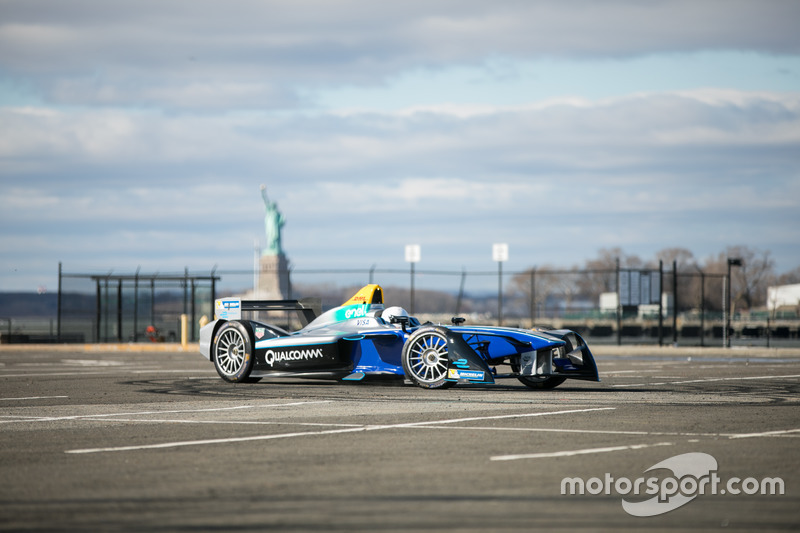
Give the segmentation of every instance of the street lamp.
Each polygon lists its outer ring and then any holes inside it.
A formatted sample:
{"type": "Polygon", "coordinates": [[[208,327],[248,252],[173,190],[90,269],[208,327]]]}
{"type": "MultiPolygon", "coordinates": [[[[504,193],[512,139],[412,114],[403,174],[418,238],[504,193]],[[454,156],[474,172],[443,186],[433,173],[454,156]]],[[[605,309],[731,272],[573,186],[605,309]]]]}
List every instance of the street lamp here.
{"type": "Polygon", "coordinates": [[[744,264],[741,258],[728,258],[727,261],[726,295],[725,302],[726,302],[725,311],[726,318],[724,335],[725,341],[725,347],[729,348],[731,346],[730,331],[730,326],[732,310],[731,295],[731,267],[734,266],[740,267],[744,264]]]}
{"type": "Polygon", "coordinates": [[[498,325],[502,326],[503,320],[503,308],[502,285],[502,263],[508,260],[509,255],[508,250],[508,244],[504,243],[495,243],[493,246],[493,260],[498,263],[498,325]]]}
{"type": "Polygon", "coordinates": [[[410,263],[410,312],[413,316],[415,311],[414,301],[415,291],[414,287],[415,269],[415,263],[419,262],[421,258],[421,249],[419,244],[410,244],[405,246],[405,261],[410,263]]]}

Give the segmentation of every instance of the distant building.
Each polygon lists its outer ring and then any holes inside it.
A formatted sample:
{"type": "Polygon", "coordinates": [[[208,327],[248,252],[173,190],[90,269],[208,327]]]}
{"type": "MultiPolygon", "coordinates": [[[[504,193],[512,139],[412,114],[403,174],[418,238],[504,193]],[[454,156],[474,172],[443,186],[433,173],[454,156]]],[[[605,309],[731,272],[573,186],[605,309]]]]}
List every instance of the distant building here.
{"type": "Polygon", "coordinates": [[[618,298],[616,292],[608,292],[600,294],[599,302],[599,308],[602,313],[616,313],[618,305],[618,298]]]}
{"type": "MultiPolygon", "coordinates": [[[[617,312],[618,296],[616,292],[600,293],[599,304],[599,308],[602,313],[612,314],[617,312]]],[[[637,306],[631,306],[636,308],[638,318],[642,319],[647,318],[657,317],[659,309],[658,304],[642,304],[637,306]]],[[[666,317],[672,315],[673,298],[672,294],[666,293],[661,293],[662,307],[662,315],[666,317]]]]}
{"type": "Polygon", "coordinates": [[[773,313],[784,310],[796,311],[800,305],[800,284],[790,284],[792,285],[773,286],[767,287],[767,303],[769,311],[773,313]]]}

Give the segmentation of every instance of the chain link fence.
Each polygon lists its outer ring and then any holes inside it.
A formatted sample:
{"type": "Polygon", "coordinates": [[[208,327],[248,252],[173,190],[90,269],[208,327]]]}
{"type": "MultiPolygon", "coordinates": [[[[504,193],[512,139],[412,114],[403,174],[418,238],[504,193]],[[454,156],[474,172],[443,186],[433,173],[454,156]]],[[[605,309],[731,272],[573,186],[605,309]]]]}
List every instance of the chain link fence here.
{"type": "MultiPolygon", "coordinates": [[[[329,270],[308,270],[292,268],[279,274],[289,279],[287,299],[321,298],[323,311],[339,305],[368,282],[382,284],[387,304],[403,306],[422,320],[448,324],[452,316],[462,316],[472,323],[530,328],[540,326],[575,330],[594,344],[674,344],[696,346],[800,346],[800,323],[796,309],[771,310],[744,310],[730,294],[727,273],[683,272],[661,266],[649,269],[546,270],[537,268],[519,272],[413,270],[372,268],[329,270]]],[[[55,317],[0,317],[0,332],[5,342],[175,342],[181,339],[181,315],[187,316],[188,341],[197,341],[201,324],[213,317],[214,298],[236,295],[250,299],[258,284],[258,274],[251,270],[168,273],[96,274],[62,272],[59,264],[59,287],[55,317]]]]}
{"type": "Polygon", "coordinates": [[[187,316],[188,340],[197,340],[201,316],[208,320],[213,316],[213,304],[220,277],[213,272],[204,274],[190,273],[188,269],[181,273],[168,273],[98,274],[66,273],[59,270],[59,284],[57,310],[56,342],[175,342],[181,339],[181,315],[187,316]]]}

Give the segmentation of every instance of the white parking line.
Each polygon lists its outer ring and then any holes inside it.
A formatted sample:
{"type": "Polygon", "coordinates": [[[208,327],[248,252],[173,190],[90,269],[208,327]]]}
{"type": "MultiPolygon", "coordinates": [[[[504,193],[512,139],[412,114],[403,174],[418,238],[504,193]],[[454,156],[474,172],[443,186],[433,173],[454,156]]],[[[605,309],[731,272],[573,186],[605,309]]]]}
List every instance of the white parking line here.
{"type": "MultiPolygon", "coordinates": [[[[167,370],[156,367],[152,367],[154,368],[148,369],[133,370],[129,373],[135,374],[158,373],[176,373],[187,374],[185,377],[188,379],[209,379],[204,377],[202,378],[194,378],[188,375],[187,370],[183,369],[167,370]]],[[[191,373],[194,374],[212,374],[218,378],[218,375],[216,371],[212,369],[207,370],[192,370],[191,373]]]]}
{"type": "Polygon", "coordinates": [[[0,421],[0,423],[19,422],[45,422],[69,420],[91,420],[101,418],[105,419],[124,416],[136,416],[156,414],[192,413],[225,411],[269,407],[281,407],[325,403],[330,403],[329,399],[322,401],[313,401],[295,402],[279,404],[259,405],[258,406],[250,405],[216,408],[199,409],[177,410],[161,410],[98,414],[79,415],[75,415],[56,417],[40,417],[22,416],[17,420],[8,420],[0,421]]]}
{"type": "MultiPolygon", "coordinates": [[[[74,372],[43,372],[20,374],[0,374],[0,378],[9,378],[32,377],[68,376],[110,375],[116,374],[109,371],[94,372],[88,371],[76,371],[74,372]]],[[[10,369],[5,369],[6,372],[11,371],[10,369]]]]}
{"type": "Polygon", "coordinates": [[[105,452],[116,452],[179,447],[213,444],[235,443],[253,441],[257,441],[304,436],[311,436],[366,431],[368,427],[361,427],[329,430],[316,432],[298,432],[294,433],[233,438],[170,442],[148,445],[115,447],[84,449],[66,450],[65,453],[72,454],[83,454],[105,452]]]}
{"type": "Polygon", "coordinates": [[[675,444],[670,442],[662,442],[653,444],[641,444],[620,446],[575,450],[552,452],[524,454],[495,456],[491,457],[490,460],[495,461],[507,461],[525,459],[554,458],[559,457],[566,457],[578,455],[613,452],[616,451],[633,450],[661,446],[669,446],[675,444]]]}
{"type": "Polygon", "coordinates": [[[749,376],[726,377],[720,378],[713,378],[667,382],[644,383],[626,384],[617,384],[611,386],[613,387],[631,387],[654,386],[699,383],[707,383],[725,381],[752,380],[768,380],[787,379],[800,378],[800,374],[795,375],[787,375],[749,376]]]}
{"type": "Polygon", "coordinates": [[[202,420],[180,419],[152,419],[148,418],[143,420],[139,419],[115,418],[105,418],[104,421],[122,422],[145,423],[182,424],[215,425],[255,425],[286,426],[288,425],[295,426],[329,427],[360,428],[366,427],[362,424],[298,422],[288,419],[284,421],[261,421],[257,420],[253,421],[241,420],[202,420]]]}
{"type": "Polygon", "coordinates": [[[601,373],[604,375],[612,374],[635,373],[652,373],[661,371],[661,369],[639,369],[637,370],[605,370],[601,373]]]}
{"type": "Polygon", "coordinates": [[[30,400],[47,399],[64,398],[68,398],[68,396],[35,396],[31,397],[8,398],[0,398],[0,401],[9,401],[30,400]]]}
{"type": "Polygon", "coordinates": [[[423,428],[440,429],[467,430],[472,431],[517,432],[569,433],[584,434],[635,436],[650,436],[691,437],[707,437],[712,438],[725,437],[729,434],[711,433],[666,432],[634,431],[612,430],[567,429],[561,428],[533,428],[493,427],[463,426],[454,427],[450,426],[426,426],[423,428]]]}
{"type": "Polygon", "coordinates": [[[380,426],[369,426],[375,429],[410,427],[418,427],[441,424],[449,424],[485,420],[495,420],[515,418],[523,418],[567,414],[611,410],[615,410],[615,407],[603,407],[601,408],[592,408],[545,412],[540,412],[492,416],[472,417],[453,419],[418,422],[380,426]]]}
{"type": "Polygon", "coordinates": [[[612,407],[579,409],[549,412],[523,413],[519,414],[463,418],[383,425],[369,425],[340,429],[335,429],[312,432],[298,432],[279,434],[260,435],[256,436],[169,442],[145,445],[81,449],[67,450],[64,453],[75,454],[128,451],[169,448],[201,445],[220,444],[272,440],[286,438],[323,435],[415,427],[442,424],[451,424],[463,422],[483,420],[492,420],[546,416],[609,410],[614,410],[613,406],[612,407]]]}
{"type": "Polygon", "coordinates": [[[729,438],[734,439],[745,438],[762,437],[781,436],[798,433],[800,429],[791,429],[789,430],[779,430],[757,433],[741,434],[737,434],[729,435],[729,438]]]}

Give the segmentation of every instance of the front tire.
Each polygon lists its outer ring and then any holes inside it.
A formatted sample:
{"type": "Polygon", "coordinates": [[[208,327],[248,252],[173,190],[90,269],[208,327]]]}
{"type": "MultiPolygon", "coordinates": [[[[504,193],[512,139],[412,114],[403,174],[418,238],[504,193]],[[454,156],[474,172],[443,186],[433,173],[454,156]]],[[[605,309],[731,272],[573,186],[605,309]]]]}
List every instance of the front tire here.
{"type": "Polygon", "coordinates": [[[405,375],[418,386],[429,389],[446,388],[453,386],[453,382],[446,381],[449,357],[448,352],[447,330],[443,328],[434,326],[428,326],[419,329],[411,335],[404,345],[402,352],[402,364],[405,375]]]}
{"type": "MultiPolygon", "coordinates": [[[[537,390],[552,390],[567,380],[565,377],[553,377],[521,376],[517,378],[529,388],[537,390]]],[[[573,347],[571,340],[566,336],[562,339],[565,343],[564,348],[564,353],[568,353],[572,351],[573,347]]]]}
{"type": "Polygon", "coordinates": [[[567,379],[563,377],[523,377],[521,376],[517,379],[531,389],[542,390],[551,390],[564,382],[567,379]]]}
{"type": "Polygon", "coordinates": [[[237,321],[226,322],[218,331],[213,342],[213,352],[215,368],[222,379],[232,383],[249,381],[249,376],[252,370],[255,358],[253,348],[252,334],[249,327],[244,323],[237,321]]]}

